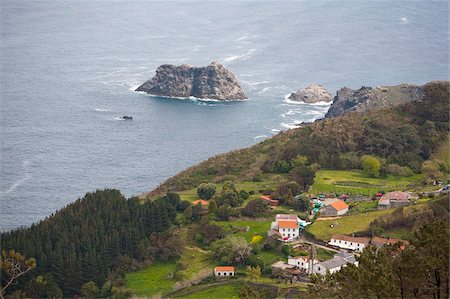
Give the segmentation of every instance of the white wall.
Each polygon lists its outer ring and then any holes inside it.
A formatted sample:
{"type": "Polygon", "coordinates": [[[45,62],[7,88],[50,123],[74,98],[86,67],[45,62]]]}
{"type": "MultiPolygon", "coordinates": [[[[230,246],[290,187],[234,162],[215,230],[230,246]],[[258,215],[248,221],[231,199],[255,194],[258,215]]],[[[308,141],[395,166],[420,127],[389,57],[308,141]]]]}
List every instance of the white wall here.
{"type": "Polygon", "coordinates": [[[348,208],[347,208],[337,211],[337,215],[343,215],[348,212],[348,208]]]}
{"type": "Polygon", "coordinates": [[[366,245],[362,243],[360,243],[348,241],[341,240],[331,239],[329,243],[328,244],[332,246],[336,246],[345,249],[353,250],[357,251],[362,252],[364,248],[366,245]]]}
{"type": "Polygon", "coordinates": [[[282,236],[282,237],[297,238],[299,235],[299,228],[280,228],[279,231],[282,236]]]}
{"type": "Polygon", "coordinates": [[[215,276],[234,276],[234,272],[232,271],[215,271],[215,276]]]}

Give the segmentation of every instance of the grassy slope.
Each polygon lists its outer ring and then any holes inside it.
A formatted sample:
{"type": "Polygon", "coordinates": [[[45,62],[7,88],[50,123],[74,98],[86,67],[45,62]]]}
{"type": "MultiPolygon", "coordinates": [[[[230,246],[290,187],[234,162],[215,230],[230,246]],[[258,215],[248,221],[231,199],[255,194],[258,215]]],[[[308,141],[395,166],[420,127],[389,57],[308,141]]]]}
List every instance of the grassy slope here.
{"type": "Polygon", "coordinates": [[[202,288],[198,291],[193,290],[191,294],[177,296],[174,298],[201,299],[208,298],[215,299],[213,298],[222,299],[235,299],[239,298],[238,294],[241,287],[242,287],[243,283],[242,281],[235,281],[233,280],[227,283],[220,285],[213,285],[206,288],[202,288]]]}
{"type": "Polygon", "coordinates": [[[176,266],[174,262],[165,262],[167,263],[158,262],[148,267],[138,271],[126,274],[126,287],[130,289],[134,294],[141,296],[145,296],[149,297],[170,292],[175,281],[174,279],[169,279],[168,276],[174,273],[176,269],[176,266]]]}
{"type": "Polygon", "coordinates": [[[316,174],[315,179],[310,191],[314,193],[325,193],[329,192],[344,193],[364,195],[370,197],[382,190],[387,191],[385,192],[396,190],[407,190],[409,186],[416,184],[420,180],[420,176],[418,175],[402,178],[394,178],[392,175],[385,178],[372,178],[365,176],[362,172],[356,171],[319,170],[316,174]]]}
{"type": "Polygon", "coordinates": [[[389,210],[383,210],[359,214],[348,216],[344,216],[336,219],[320,220],[307,227],[306,230],[313,235],[317,239],[327,241],[329,241],[332,234],[350,234],[367,230],[369,227],[369,225],[373,220],[382,215],[392,213],[393,209],[389,210]],[[335,223],[339,224],[331,228],[330,225],[335,223]]]}
{"type": "Polygon", "coordinates": [[[247,241],[251,241],[252,237],[256,235],[267,236],[267,232],[270,228],[270,225],[273,220],[271,219],[265,220],[242,220],[224,221],[220,221],[216,223],[224,227],[242,228],[249,227],[249,231],[241,231],[234,234],[236,236],[244,237],[247,241]]]}

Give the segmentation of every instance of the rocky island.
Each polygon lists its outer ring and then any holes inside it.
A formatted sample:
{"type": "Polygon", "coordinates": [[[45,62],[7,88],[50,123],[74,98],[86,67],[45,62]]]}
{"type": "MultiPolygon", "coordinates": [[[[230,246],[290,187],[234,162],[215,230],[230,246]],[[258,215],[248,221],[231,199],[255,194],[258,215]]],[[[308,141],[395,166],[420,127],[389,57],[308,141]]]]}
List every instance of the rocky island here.
{"type": "Polygon", "coordinates": [[[162,65],[157,68],[155,76],[138,87],[136,91],[146,92],[147,94],[170,97],[193,97],[205,99],[226,100],[243,100],[248,98],[232,72],[228,70],[221,64],[217,62],[213,62],[205,67],[197,67],[185,64],[178,66],[168,64],[162,65]]]}
{"type": "Polygon", "coordinates": [[[373,88],[364,86],[357,90],[346,87],[341,88],[337,93],[329,110],[325,116],[326,118],[338,116],[350,112],[358,112],[395,106],[409,102],[419,100],[423,97],[425,86],[420,86],[409,84],[401,84],[394,86],[381,86],[373,88]]]}
{"type": "Polygon", "coordinates": [[[331,94],[323,86],[314,84],[311,84],[305,88],[296,92],[291,94],[288,98],[289,100],[307,103],[330,102],[334,99],[333,98],[331,94]]]}

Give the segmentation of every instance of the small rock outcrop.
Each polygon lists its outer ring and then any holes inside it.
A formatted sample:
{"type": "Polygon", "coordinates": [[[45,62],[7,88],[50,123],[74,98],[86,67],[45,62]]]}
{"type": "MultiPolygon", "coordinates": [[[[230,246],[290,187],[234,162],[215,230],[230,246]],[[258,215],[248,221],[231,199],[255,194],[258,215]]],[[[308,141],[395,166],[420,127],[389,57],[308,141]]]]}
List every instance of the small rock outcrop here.
{"type": "Polygon", "coordinates": [[[337,93],[330,108],[324,118],[335,117],[350,112],[361,112],[369,110],[383,108],[400,105],[409,102],[419,100],[424,96],[424,87],[410,84],[400,84],[402,85],[390,86],[382,86],[373,88],[364,86],[357,90],[354,90],[347,87],[341,88],[337,93]]]}
{"type": "Polygon", "coordinates": [[[323,86],[319,85],[312,84],[303,89],[291,94],[288,99],[293,101],[297,101],[306,103],[329,102],[333,100],[332,96],[323,86]]]}
{"type": "Polygon", "coordinates": [[[151,79],[147,81],[135,90],[145,92],[148,94],[171,97],[188,97],[192,96],[197,98],[223,100],[239,100],[248,99],[233,73],[228,70],[218,62],[213,62],[205,67],[197,67],[184,64],[180,66],[171,65],[167,64],[159,66],[156,71],[156,75],[151,79]]]}

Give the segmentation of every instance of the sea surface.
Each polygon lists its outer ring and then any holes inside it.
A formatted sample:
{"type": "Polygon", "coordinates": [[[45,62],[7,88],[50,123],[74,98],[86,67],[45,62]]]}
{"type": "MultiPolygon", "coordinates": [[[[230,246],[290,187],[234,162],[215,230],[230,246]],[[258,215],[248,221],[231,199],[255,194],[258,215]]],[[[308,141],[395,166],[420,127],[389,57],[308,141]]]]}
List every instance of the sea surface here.
{"type": "Polygon", "coordinates": [[[285,99],[286,95],[311,83],[322,84],[334,94],[340,87],[358,88],[362,86],[392,85],[406,82],[420,84],[433,80],[448,78],[448,1],[223,1],[219,2],[73,1],[1,1],[0,80],[1,93],[0,230],[5,231],[41,220],[85,194],[98,188],[118,188],[127,196],[135,195],[152,189],[164,180],[187,167],[216,154],[252,145],[299,123],[323,117],[329,106],[292,103],[285,99]],[[235,74],[249,96],[249,101],[228,103],[170,99],[147,96],[133,91],[139,84],[152,77],[159,64],[181,64],[206,65],[214,60],[221,62],[235,74]],[[133,121],[119,120],[122,115],[133,115],[133,121]]]}

